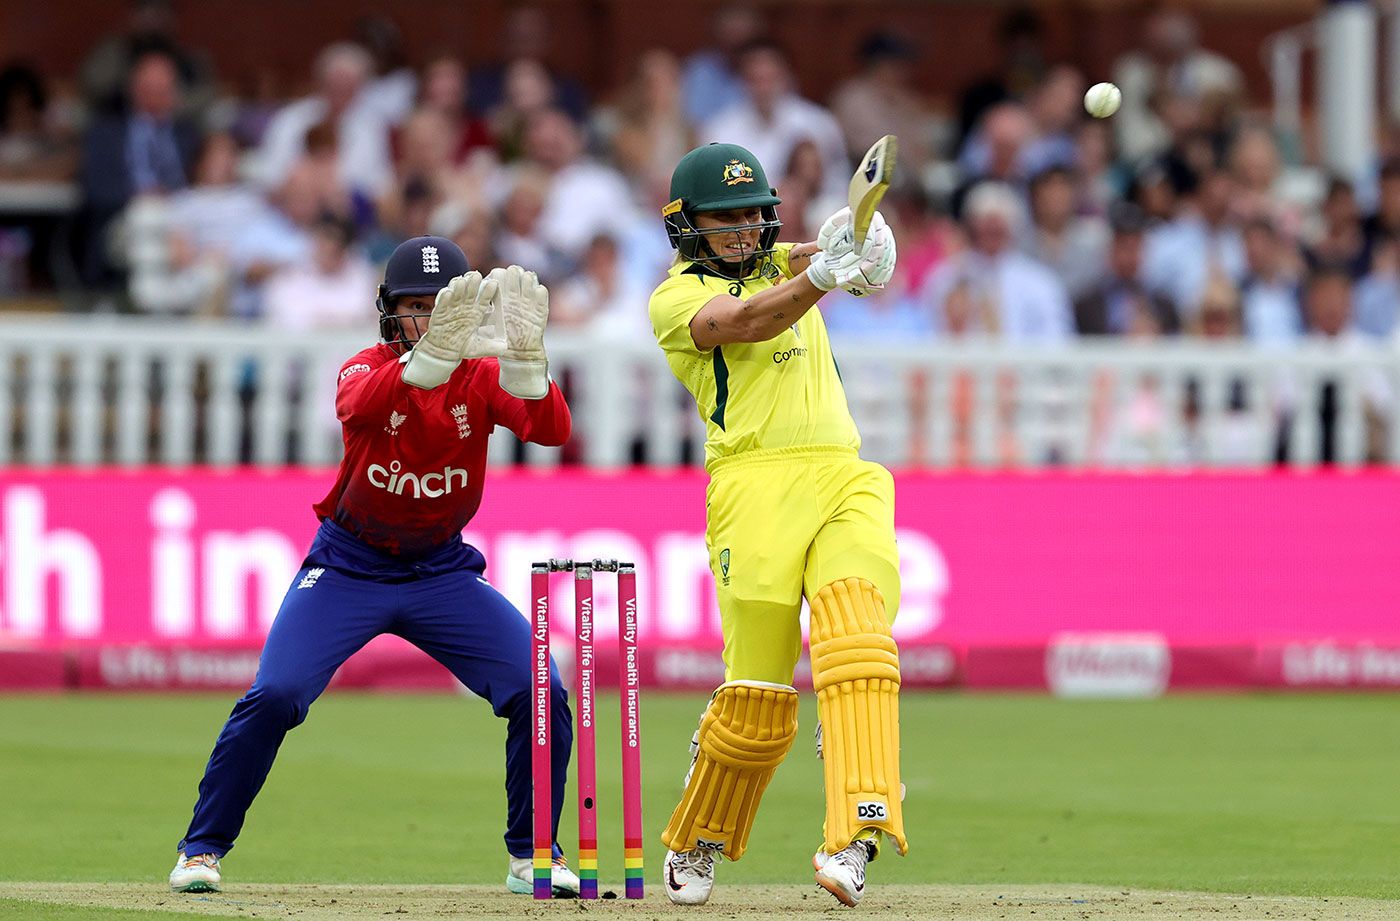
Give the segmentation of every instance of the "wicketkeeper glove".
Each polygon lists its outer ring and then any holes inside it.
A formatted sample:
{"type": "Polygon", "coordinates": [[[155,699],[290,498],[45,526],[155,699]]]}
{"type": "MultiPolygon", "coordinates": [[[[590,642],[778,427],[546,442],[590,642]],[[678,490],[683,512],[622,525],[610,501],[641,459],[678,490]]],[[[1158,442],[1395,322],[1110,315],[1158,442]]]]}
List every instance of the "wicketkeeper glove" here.
{"type": "Polygon", "coordinates": [[[494,338],[482,330],[483,321],[491,310],[497,294],[498,282],[493,278],[483,278],[479,272],[472,271],[453,279],[437,294],[427,330],[413,348],[404,368],[402,379],[407,384],[424,389],[432,389],[446,382],[463,359],[502,355],[507,345],[503,338],[494,338]]]}
{"type": "Polygon", "coordinates": [[[500,369],[499,384],[503,390],[521,399],[537,400],[546,396],[549,390],[548,360],[542,343],[548,315],[549,299],[548,289],[538,281],[537,275],[514,264],[506,268],[493,270],[490,277],[497,280],[504,319],[506,348],[499,360],[500,369]]]}

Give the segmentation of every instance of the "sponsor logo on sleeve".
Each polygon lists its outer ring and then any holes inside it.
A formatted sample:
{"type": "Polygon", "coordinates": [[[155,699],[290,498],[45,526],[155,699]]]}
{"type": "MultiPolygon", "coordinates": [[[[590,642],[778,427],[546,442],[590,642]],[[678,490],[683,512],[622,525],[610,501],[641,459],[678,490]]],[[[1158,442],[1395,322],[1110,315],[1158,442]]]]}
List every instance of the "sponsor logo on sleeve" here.
{"type": "Polygon", "coordinates": [[[342,370],[339,376],[339,380],[342,381],[354,374],[372,370],[370,365],[363,363],[357,363],[348,366],[342,370]]]}

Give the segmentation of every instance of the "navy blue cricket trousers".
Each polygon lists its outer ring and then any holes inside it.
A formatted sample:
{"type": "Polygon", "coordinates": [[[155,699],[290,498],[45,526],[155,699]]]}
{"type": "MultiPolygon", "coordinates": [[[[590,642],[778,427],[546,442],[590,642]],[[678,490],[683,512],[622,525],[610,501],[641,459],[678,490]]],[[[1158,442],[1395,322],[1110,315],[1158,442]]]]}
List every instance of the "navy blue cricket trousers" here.
{"type": "MultiPolygon", "coordinates": [[[[193,818],[179,849],[190,855],[229,852],[289,730],[300,724],[339,666],[375,636],[385,633],[401,636],[447,667],[470,690],[489,701],[496,715],[508,721],[506,748],[507,848],[512,857],[533,855],[531,747],[531,626],[515,607],[483,578],[485,559],[478,550],[458,540],[414,561],[403,560],[377,551],[328,519],[323,522],[269,632],[252,687],[235,705],[207,764],[193,818]]],[[[572,743],[572,717],[556,665],[552,662],[553,829],[556,840],[572,743]]]]}

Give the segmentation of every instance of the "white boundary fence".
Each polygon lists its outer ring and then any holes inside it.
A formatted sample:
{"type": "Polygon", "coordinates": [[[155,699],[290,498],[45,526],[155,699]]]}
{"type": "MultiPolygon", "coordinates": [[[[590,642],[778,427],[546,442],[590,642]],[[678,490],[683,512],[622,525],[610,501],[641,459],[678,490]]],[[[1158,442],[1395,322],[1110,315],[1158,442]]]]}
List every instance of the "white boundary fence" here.
{"type": "MultiPolygon", "coordinates": [[[[1313,345],[1285,351],[1191,343],[1151,345],[1099,340],[1052,349],[1010,348],[987,342],[911,343],[837,342],[837,357],[868,457],[896,466],[1131,467],[1267,466],[1283,451],[1292,466],[1311,466],[1330,457],[1342,465],[1400,458],[1400,351],[1387,347],[1313,345]]],[[[340,435],[332,410],[336,373],[342,361],[370,343],[371,332],[320,334],[308,340],[267,327],[104,318],[0,318],[0,465],[237,465],[332,464],[340,458],[340,435]]],[[[575,418],[575,440],[564,450],[519,445],[504,431],[493,440],[492,462],[549,466],[567,460],[613,469],[640,459],[656,467],[699,461],[703,439],[702,421],[651,341],[559,330],[548,337],[553,374],[565,383],[575,418]]]]}

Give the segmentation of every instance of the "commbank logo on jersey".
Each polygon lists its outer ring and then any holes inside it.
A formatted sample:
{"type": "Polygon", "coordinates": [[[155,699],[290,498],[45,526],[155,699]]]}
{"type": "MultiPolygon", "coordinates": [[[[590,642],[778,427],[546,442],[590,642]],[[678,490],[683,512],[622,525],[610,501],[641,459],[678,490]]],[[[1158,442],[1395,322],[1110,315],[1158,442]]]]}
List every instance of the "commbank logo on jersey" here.
{"type": "Polygon", "coordinates": [[[726,186],[733,186],[740,183],[750,183],[754,182],[752,167],[737,159],[733,159],[724,166],[723,179],[726,186]]]}
{"type": "Polygon", "coordinates": [[[446,466],[441,470],[422,474],[403,472],[401,462],[396,460],[391,462],[387,468],[378,464],[371,464],[367,470],[367,478],[371,486],[398,495],[404,495],[411,489],[412,498],[437,498],[450,493],[456,488],[465,488],[468,484],[468,473],[465,469],[446,466]]]}
{"type": "Polygon", "coordinates": [[[426,273],[438,273],[440,270],[438,250],[435,246],[424,246],[421,250],[423,271],[426,273]]]}

